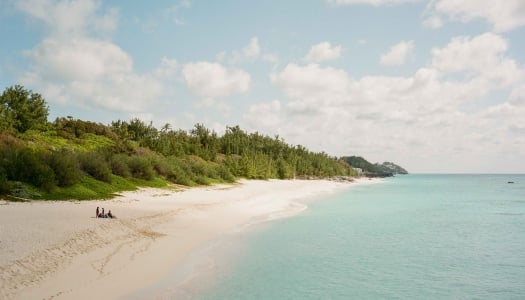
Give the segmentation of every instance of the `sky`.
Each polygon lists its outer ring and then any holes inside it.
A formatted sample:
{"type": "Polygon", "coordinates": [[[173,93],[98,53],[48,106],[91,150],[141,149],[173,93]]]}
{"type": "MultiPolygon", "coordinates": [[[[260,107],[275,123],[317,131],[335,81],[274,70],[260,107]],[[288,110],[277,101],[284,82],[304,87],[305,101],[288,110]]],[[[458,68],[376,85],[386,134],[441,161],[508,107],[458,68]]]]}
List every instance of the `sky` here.
{"type": "Polygon", "coordinates": [[[172,128],[189,130],[198,122],[222,135],[227,126],[239,126],[244,130],[282,138],[289,144],[304,146],[313,151],[323,151],[332,156],[359,155],[373,162],[393,161],[414,173],[525,173],[525,0],[333,0],[249,1],[159,0],[155,1],[39,0],[0,0],[0,89],[19,84],[44,96],[50,108],[50,121],[65,116],[108,124],[112,121],[138,118],[159,128],[168,123],[172,128]]]}

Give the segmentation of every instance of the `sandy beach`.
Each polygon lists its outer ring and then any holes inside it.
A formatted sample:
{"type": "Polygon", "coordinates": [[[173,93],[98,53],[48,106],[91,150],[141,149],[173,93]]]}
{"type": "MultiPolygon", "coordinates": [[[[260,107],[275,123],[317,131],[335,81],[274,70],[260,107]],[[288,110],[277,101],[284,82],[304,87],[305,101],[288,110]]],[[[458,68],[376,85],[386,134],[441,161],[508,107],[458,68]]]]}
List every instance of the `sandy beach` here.
{"type": "Polygon", "coordinates": [[[141,189],[137,191],[123,193],[115,199],[102,201],[83,201],[15,203],[2,201],[0,207],[0,299],[112,299],[125,297],[137,291],[154,285],[176,269],[192,253],[207,242],[224,234],[254,223],[295,214],[307,208],[303,200],[322,196],[369,180],[362,179],[352,183],[345,183],[321,180],[299,180],[241,181],[235,184],[185,189],[141,189]],[[118,219],[105,219],[95,218],[95,210],[97,206],[113,212],[118,219]]]}

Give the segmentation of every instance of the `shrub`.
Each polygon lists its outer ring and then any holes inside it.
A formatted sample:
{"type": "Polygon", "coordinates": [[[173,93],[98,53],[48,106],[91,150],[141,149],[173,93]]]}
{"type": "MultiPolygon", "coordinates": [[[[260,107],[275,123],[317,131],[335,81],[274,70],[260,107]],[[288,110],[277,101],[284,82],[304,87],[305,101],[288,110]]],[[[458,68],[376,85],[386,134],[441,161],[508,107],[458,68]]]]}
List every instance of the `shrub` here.
{"type": "Polygon", "coordinates": [[[55,187],[55,174],[51,167],[47,164],[48,158],[46,157],[46,153],[42,152],[34,151],[28,148],[24,148],[18,151],[17,151],[13,165],[13,179],[31,184],[37,187],[42,188],[48,191],[55,187]]]}
{"type": "Polygon", "coordinates": [[[228,182],[233,182],[235,181],[235,177],[225,165],[219,165],[217,168],[217,173],[220,177],[222,179],[228,182]]]}
{"type": "Polygon", "coordinates": [[[171,163],[168,159],[158,156],[156,157],[152,157],[150,161],[150,163],[157,174],[163,177],[168,178],[173,174],[173,167],[171,163]]]}
{"type": "Polygon", "coordinates": [[[202,185],[211,185],[212,182],[209,179],[209,178],[202,176],[196,176],[195,179],[194,179],[197,184],[202,185]]]}
{"type": "Polygon", "coordinates": [[[154,172],[152,167],[149,161],[145,158],[137,156],[133,156],[128,159],[128,166],[133,177],[141,179],[149,180],[153,179],[154,176],[154,172]]]}
{"type": "Polygon", "coordinates": [[[127,155],[122,154],[118,154],[111,157],[110,162],[111,169],[113,174],[126,178],[127,178],[131,177],[131,173],[127,163],[128,159],[127,155]]]}
{"type": "Polygon", "coordinates": [[[11,189],[11,185],[7,177],[7,173],[4,168],[4,167],[0,165],[0,194],[7,194],[11,189]]]}
{"type": "Polygon", "coordinates": [[[175,183],[187,186],[191,186],[196,184],[191,179],[191,174],[190,169],[186,162],[182,160],[178,159],[169,160],[171,170],[171,174],[166,178],[175,183]]]}
{"type": "Polygon", "coordinates": [[[101,181],[107,182],[111,182],[111,171],[107,162],[104,157],[101,153],[93,152],[88,152],[80,155],[80,162],[82,170],[94,178],[101,181]]]}
{"type": "MultiPolygon", "coordinates": [[[[9,194],[12,196],[24,199],[35,199],[42,198],[40,194],[30,189],[25,185],[22,182],[16,181],[12,184],[12,187],[9,194]]],[[[13,200],[12,198],[11,201],[13,200]]]]}
{"type": "Polygon", "coordinates": [[[71,151],[66,149],[62,149],[62,150],[55,152],[51,155],[50,164],[55,174],[55,176],[58,186],[64,187],[71,186],[79,182],[82,176],[82,172],[80,168],[80,164],[76,155],[71,151]]]}

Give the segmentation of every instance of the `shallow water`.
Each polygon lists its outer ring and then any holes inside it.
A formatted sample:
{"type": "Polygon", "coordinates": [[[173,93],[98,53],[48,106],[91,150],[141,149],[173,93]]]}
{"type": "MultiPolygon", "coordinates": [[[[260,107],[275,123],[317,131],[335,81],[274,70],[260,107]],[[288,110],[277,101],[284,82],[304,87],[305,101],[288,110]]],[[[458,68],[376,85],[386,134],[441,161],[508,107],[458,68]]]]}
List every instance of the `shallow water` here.
{"type": "Polygon", "coordinates": [[[309,203],[309,208],[300,215],[272,222],[249,233],[231,239],[228,246],[218,247],[217,258],[226,255],[236,258],[223,265],[217,261],[213,267],[213,279],[199,289],[191,289],[185,296],[197,299],[435,299],[525,299],[525,175],[407,175],[389,179],[380,184],[357,186],[324,199],[309,203]]]}

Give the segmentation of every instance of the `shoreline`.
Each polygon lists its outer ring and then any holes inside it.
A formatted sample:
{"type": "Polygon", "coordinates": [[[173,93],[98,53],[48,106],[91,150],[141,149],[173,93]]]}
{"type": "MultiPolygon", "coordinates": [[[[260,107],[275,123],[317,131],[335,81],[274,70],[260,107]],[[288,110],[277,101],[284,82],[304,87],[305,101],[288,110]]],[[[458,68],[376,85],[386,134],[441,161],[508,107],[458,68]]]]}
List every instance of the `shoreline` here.
{"type": "Polygon", "coordinates": [[[132,192],[125,192],[115,199],[102,201],[10,203],[0,206],[0,254],[0,299],[63,298],[88,299],[97,298],[108,299],[129,296],[152,288],[183,265],[184,261],[191,256],[198,256],[198,251],[208,243],[230,232],[255,224],[300,213],[306,206],[301,200],[323,196],[370,180],[358,179],[353,184],[323,180],[286,180],[254,181],[242,180],[235,184],[185,189],[181,191],[147,188],[132,192]],[[95,210],[98,205],[112,211],[119,219],[95,219],[95,210]]]}

